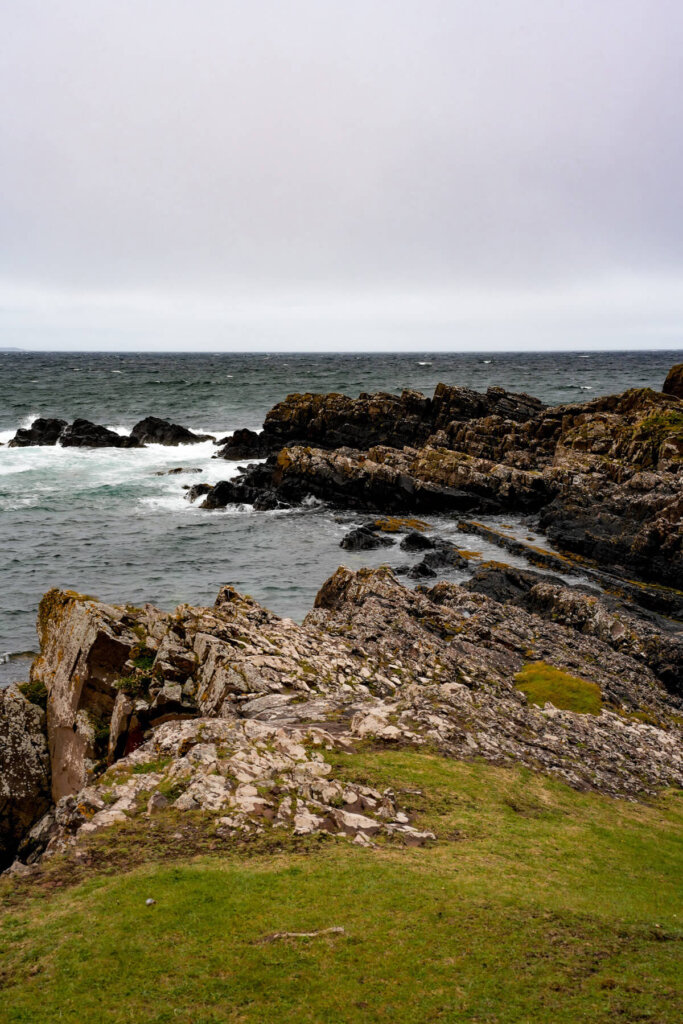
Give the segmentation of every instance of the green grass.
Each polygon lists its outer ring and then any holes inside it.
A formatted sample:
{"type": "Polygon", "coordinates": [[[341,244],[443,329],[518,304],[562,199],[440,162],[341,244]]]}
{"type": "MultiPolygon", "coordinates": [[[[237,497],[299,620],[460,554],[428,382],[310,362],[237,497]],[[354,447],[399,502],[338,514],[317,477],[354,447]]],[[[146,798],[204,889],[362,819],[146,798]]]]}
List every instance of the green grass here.
{"type": "Polygon", "coordinates": [[[132,658],[133,664],[138,668],[145,671],[151,670],[155,660],[155,652],[144,648],[136,657],[132,658]]]}
{"type": "Polygon", "coordinates": [[[35,881],[0,882],[0,1022],[4,1023],[61,1021],[79,1024],[168,1024],[368,1022],[465,1022],[555,1024],[646,1021],[661,1024],[680,1020],[681,882],[683,800],[669,792],[652,805],[634,804],[577,792],[524,770],[452,762],[431,753],[368,750],[354,755],[330,754],[336,776],[393,788],[416,822],[436,828],[441,840],[429,848],[401,848],[387,843],[367,851],[335,838],[291,842],[281,853],[268,852],[268,837],[230,851],[230,846],[194,857],[190,837],[201,817],[159,816],[152,827],[141,819],[94,836],[85,848],[100,866],[69,875],[67,862],[54,860],[35,881]],[[267,941],[275,931],[310,931],[341,925],[345,934],[301,940],[267,941]],[[175,841],[177,861],[166,860],[175,841]]]}
{"type": "Polygon", "coordinates": [[[45,711],[47,707],[48,692],[45,684],[40,681],[31,681],[19,684],[18,688],[27,700],[45,711]]]}
{"type": "Polygon", "coordinates": [[[530,703],[543,707],[547,701],[557,708],[576,712],[599,715],[602,707],[601,689],[594,683],[572,676],[542,661],[526,664],[515,677],[515,684],[527,697],[530,703]]]}
{"type": "Polygon", "coordinates": [[[136,697],[144,695],[147,691],[151,680],[149,673],[142,673],[137,675],[129,675],[120,677],[115,684],[116,688],[131,697],[136,697]]]}

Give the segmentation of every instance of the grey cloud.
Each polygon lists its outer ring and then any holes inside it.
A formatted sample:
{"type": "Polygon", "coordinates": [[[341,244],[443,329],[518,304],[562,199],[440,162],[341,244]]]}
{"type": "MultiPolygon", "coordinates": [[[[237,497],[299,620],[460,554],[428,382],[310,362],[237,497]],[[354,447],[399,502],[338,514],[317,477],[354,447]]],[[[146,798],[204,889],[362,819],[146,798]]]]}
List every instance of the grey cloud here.
{"type": "Polygon", "coordinates": [[[186,310],[197,310],[204,327],[253,320],[245,308],[278,310],[279,294],[289,294],[289,321],[331,317],[342,323],[345,301],[365,325],[391,322],[391,297],[415,296],[409,323],[450,323],[491,324],[491,305],[516,310],[520,331],[530,315],[509,294],[537,295],[534,316],[543,320],[547,303],[559,310],[583,287],[597,288],[595,323],[602,322],[617,291],[622,303],[613,328],[642,323],[647,344],[663,333],[671,346],[682,267],[683,137],[681,125],[683,6],[669,0],[568,0],[561,4],[538,0],[294,0],[239,2],[232,0],[62,0],[58,3],[2,0],[3,51],[0,72],[0,275],[4,331],[47,330],[39,309],[76,326],[99,310],[114,323],[169,322],[168,305],[185,295],[186,310]],[[638,315],[629,322],[628,281],[637,281],[638,315]],[[366,295],[387,315],[362,313],[366,295]],[[311,304],[314,313],[290,314],[311,304]]]}

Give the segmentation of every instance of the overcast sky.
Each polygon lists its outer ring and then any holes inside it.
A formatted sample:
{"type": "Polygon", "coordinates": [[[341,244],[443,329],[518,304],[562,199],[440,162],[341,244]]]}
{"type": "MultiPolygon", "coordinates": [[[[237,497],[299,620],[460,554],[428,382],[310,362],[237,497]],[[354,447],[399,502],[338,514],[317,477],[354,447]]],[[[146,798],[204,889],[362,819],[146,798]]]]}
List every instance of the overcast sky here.
{"type": "Polygon", "coordinates": [[[679,0],[120,0],[0,0],[0,345],[38,348],[391,349],[682,347],[683,341],[683,4],[679,0]]]}

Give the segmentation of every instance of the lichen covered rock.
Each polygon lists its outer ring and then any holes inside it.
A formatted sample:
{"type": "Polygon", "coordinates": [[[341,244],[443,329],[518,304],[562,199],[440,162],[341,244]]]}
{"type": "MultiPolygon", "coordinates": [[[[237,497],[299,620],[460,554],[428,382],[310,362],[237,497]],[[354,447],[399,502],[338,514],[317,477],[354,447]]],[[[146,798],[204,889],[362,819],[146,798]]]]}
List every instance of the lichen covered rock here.
{"type": "Polygon", "coordinates": [[[36,821],[50,805],[50,766],[45,731],[45,716],[41,708],[28,701],[16,685],[0,691],[0,872],[11,863],[21,841],[36,821]]]}

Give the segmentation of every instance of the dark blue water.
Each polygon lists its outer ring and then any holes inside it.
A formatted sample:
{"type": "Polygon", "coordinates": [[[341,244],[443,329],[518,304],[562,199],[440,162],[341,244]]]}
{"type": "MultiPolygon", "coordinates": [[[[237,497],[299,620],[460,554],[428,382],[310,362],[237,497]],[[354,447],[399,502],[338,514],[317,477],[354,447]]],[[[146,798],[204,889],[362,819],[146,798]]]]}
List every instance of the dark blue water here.
{"type": "MultiPolygon", "coordinates": [[[[234,465],[211,459],[215,447],[209,444],[171,449],[153,445],[145,451],[0,448],[0,653],[36,650],[35,617],[41,594],[51,586],[68,587],[114,601],[153,602],[167,609],[182,601],[210,603],[223,583],[230,582],[286,616],[303,617],[321,583],[342,562],[353,567],[406,558],[388,551],[354,554],[339,549],[339,540],[357,518],[317,508],[285,513],[203,512],[184,501],[183,482],[215,481],[234,473],[234,465]],[[156,475],[175,465],[202,469],[192,477],[156,475]]],[[[485,390],[490,384],[531,393],[550,403],[575,402],[641,385],[659,389],[670,366],[681,359],[678,352],[632,353],[311,355],[0,353],[0,440],[4,441],[37,416],[83,417],[124,430],[146,415],[157,415],[220,436],[240,426],[260,427],[267,409],[293,391],[338,391],[357,396],[360,391],[418,389],[430,395],[439,381],[485,390]]],[[[15,660],[0,668],[0,680],[26,676],[27,662],[15,660]]],[[[455,524],[443,520],[438,529],[447,533],[455,524]]]]}
{"type": "Polygon", "coordinates": [[[681,356],[675,352],[594,353],[386,354],[377,355],[139,354],[0,353],[0,431],[9,430],[30,415],[58,416],[71,420],[78,416],[130,426],[144,415],[171,416],[191,426],[260,426],[266,411],[288,393],[295,391],[340,391],[352,395],[368,389],[398,392],[408,386],[431,394],[438,381],[466,385],[482,391],[493,384],[531,393],[549,403],[568,402],[640,386],[660,388],[669,367],[681,356]]]}

